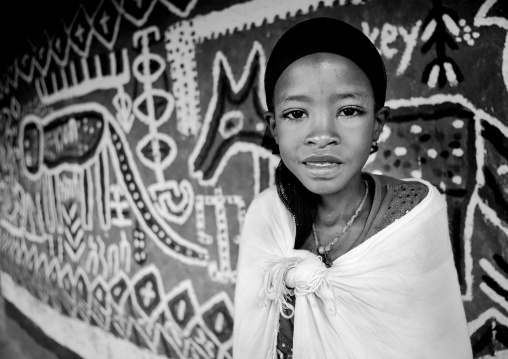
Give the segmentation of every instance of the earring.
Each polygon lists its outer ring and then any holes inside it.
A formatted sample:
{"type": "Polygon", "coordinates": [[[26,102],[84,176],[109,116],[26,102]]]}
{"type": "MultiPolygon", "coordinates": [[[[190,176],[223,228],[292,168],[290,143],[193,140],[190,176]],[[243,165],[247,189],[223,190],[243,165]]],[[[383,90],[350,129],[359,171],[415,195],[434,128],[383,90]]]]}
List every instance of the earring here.
{"type": "Polygon", "coordinates": [[[370,152],[370,154],[372,154],[378,151],[379,147],[378,146],[378,142],[375,140],[373,140],[370,152]]]}

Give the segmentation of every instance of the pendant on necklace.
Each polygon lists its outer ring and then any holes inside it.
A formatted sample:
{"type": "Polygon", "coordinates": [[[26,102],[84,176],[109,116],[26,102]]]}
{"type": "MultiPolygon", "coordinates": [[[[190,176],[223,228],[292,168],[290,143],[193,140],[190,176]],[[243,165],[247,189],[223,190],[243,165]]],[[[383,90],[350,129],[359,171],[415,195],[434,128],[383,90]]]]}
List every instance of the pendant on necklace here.
{"type": "MultiPolygon", "coordinates": [[[[324,251],[323,258],[324,259],[324,263],[327,268],[329,268],[333,266],[333,262],[330,257],[328,251],[324,251]]],[[[322,249],[324,250],[324,248],[322,249]]]]}
{"type": "Polygon", "coordinates": [[[318,246],[317,248],[317,252],[319,257],[323,262],[327,268],[331,268],[329,267],[333,266],[333,262],[330,257],[329,254],[329,253],[325,248],[324,246],[318,246]]]}

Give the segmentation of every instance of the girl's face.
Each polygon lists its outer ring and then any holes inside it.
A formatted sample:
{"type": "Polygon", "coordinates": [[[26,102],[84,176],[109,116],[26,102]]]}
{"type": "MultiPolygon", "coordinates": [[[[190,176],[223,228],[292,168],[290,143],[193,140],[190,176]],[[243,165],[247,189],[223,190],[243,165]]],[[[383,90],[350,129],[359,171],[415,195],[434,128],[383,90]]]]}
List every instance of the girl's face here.
{"type": "Polygon", "coordinates": [[[376,112],[373,90],[368,77],[353,61],[339,55],[328,53],[315,53],[299,59],[286,68],[278,80],[274,90],[274,112],[268,112],[264,115],[269,119],[270,129],[275,140],[279,147],[281,157],[286,166],[309,191],[321,195],[329,195],[338,193],[347,188],[355,188],[360,180],[360,173],[369,155],[373,140],[377,140],[384,124],[389,110],[385,107],[376,112]]]}

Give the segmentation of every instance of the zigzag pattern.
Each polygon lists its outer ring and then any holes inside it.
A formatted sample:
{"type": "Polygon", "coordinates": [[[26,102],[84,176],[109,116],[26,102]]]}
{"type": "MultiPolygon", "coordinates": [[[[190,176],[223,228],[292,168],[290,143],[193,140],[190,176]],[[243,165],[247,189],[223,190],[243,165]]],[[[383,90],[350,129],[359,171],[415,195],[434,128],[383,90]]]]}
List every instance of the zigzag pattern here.
{"type": "MultiPolygon", "coordinates": [[[[0,270],[12,277],[15,282],[20,283],[34,296],[63,315],[83,321],[143,347],[149,348],[152,352],[178,358],[231,358],[233,317],[233,304],[226,292],[219,292],[202,304],[198,303],[196,293],[190,280],[183,280],[168,292],[164,291],[162,277],[158,269],[153,264],[141,269],[130,278],[122,271],[107,281],[99,276],[90,281],[87,273],[80,267],[74,271],[69,264],[61,265],[57,258],[51,258],[49,264],[45,253],[38,254],[35,244],[28,250],[24,239],[14,237],[0,226],[0,270]]],[[[72,221],[73,207],[66,213],[75,229],[79,232],[78,220],[72,221]]]]}

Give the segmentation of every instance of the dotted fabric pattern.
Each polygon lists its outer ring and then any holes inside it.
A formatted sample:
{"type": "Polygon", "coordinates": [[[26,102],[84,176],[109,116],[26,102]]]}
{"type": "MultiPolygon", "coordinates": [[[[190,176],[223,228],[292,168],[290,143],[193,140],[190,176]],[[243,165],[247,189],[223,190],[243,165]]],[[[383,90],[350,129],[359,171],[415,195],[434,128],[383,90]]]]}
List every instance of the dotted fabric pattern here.
{"type": "Polygon", "coordinates": [[[392,199],[389,204],[376,230],[380,231],[406,214],[410,211],[424,199],[428,193],[428,187],[425,185],[418,182],[410,182],[403,184],[389,188],[393,193],[392,199]]]}

